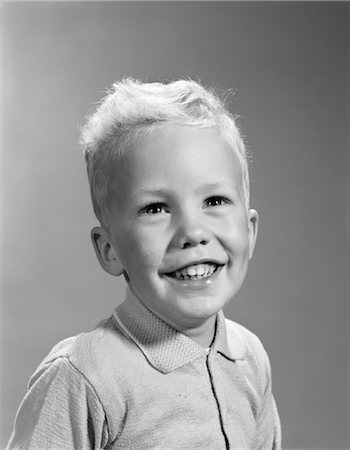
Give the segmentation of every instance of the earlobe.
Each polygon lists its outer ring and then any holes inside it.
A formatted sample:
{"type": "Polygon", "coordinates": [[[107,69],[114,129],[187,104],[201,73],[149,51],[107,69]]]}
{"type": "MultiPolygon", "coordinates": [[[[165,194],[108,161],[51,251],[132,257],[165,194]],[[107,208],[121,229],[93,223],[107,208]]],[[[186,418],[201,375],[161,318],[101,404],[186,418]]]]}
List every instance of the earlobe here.
{"type": "Polygon", "coordinates": [[[249,259],[251,259],[252,258],[256,242],[257,235],[258,229],[258,225],[259,217],[257,211],[251,208],[248,212],[248,222],[249,244],[249,259]]]}
{"type": "Polygon", "coordinates": [[[94,227],[91,232],[91,238],[95,252],[102,268],[111,275],[116,276],[123,274],[124,268],[115,250],[108,230],[103,227],[94,227]]]}

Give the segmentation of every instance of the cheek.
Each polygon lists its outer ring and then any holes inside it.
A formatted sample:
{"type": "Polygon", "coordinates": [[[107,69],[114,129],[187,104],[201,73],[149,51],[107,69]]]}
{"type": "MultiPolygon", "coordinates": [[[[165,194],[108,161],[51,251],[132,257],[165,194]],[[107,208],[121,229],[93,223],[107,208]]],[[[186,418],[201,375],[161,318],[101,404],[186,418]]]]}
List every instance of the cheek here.
{"type": "Polygon", "coordinates": [[[125,259],[128,261],[131,268],[135,267],[138,272],[143,273],[149,272],[150,269],[157,268],[162,260],[163,254],[161,243],[161,240],[151,233],[146,233],[143,231],[137,231],[135,232],[129,233],[128,238],[125,242],[124,251],[125,259]]]}
{"type": "Polygon", "coordinates": [[[223,244],[232,256],[234,261],[238,259],[242,259],[243,261],[248,260],[249,256],[249,245],[248,230],[244,227],[237,227],[237,223],[236,226],[232,227],[230,231],[227,232],[223,239],[223,244]]]}
{"type": "Polygon", "coordinates": [[[243,216],[238,216],[233,215],[233,216],[226,218],[226,220],[222,222],[221,227],[221,232],[226,235],[228,240],[232,242],[233,245],[242,246],[246,245],[248,241],[248,229],[247,222],[243,216]]]}

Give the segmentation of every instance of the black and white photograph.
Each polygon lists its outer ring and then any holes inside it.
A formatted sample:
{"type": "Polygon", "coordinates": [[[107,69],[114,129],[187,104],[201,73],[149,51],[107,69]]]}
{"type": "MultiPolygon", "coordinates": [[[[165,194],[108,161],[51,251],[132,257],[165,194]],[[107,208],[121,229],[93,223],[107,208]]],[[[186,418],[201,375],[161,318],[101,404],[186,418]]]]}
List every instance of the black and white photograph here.
{"type": "Polygon", "coordinates": [[[350,341],[349,337],[350,263],[350,2],[342,1],[19,1],[1,1],[0,227],[1,231],[0,378],[0,449],[55,450],[95,449],[216,450],[347,450],[350,446],[350,341]]]}

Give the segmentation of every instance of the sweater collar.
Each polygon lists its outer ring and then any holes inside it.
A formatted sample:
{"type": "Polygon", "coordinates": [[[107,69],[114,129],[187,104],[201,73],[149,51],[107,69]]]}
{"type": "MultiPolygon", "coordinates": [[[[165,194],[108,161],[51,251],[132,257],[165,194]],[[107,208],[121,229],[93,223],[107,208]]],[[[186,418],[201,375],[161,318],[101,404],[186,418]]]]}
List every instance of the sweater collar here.
{"type": "MultiPolygon", "coordinates": [[[[139,301],[128,287],[126,295],[126,300],[119,306],[115,309],[114,317],[126,334],[131,338],[144,354],[150,364],[162,373],[169,373],[197,358],[205,357],[207,353],[206,349],[199,345],[190,338],[175,329],[157,316],[139,301]]],[[[228,336],[223,312],[220,310],[217,315],[215,336],[211,347],[211,351],[218,352],[228,359],[232,361],[239,359],[244,359],[246,351],[245,345],[240,336],[231,329],[228,336]]]]}

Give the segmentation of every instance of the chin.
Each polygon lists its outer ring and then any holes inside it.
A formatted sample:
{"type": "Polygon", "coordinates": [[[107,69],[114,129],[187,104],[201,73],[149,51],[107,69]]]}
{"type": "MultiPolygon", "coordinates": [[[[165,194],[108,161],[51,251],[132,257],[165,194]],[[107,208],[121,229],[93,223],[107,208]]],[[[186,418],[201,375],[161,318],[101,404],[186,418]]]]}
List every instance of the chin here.
{"type": "Polygon", "coordinates": [[[192,308],[184,308],[183,314],[190,318],[201,320],[205,320],[210,318],[216,315],[223,307],[226,303],[219,303],[215,302],[208,300],[210,301],[204,302],[200,305],[196,305],[192,308]]]}

